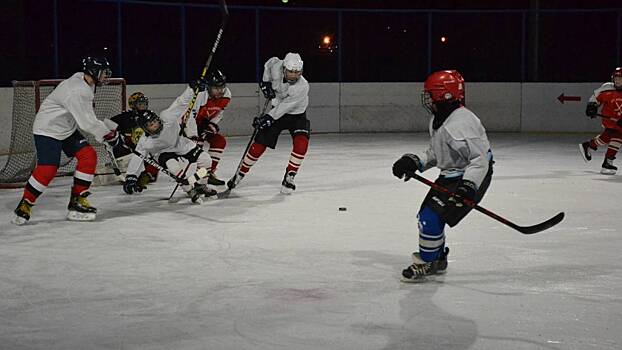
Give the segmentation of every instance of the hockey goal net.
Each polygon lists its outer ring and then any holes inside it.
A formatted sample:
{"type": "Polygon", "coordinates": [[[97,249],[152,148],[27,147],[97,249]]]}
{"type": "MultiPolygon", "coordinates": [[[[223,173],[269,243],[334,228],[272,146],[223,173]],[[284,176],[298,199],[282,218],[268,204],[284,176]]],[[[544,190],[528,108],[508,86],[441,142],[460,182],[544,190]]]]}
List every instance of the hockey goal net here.
{"type": "MultiPolygon", "coordinates": [[[[36,156],[32,128],[35,116],[42,102],[62,80],[52,79],[33,81],[13,81],[13,109],[12,114],[11,137],[8,153],[0,154],[0,188],[11,188],[24,186],[36,164],[36,156]]],[[[97,118],[101,120],[109,118],[123,111],[126,103],[126,84],[123,78],[111,78],[108,84],[96,87],[94,101],[94,108],[97,118]]],[[[110,162],[105,147],[87,133],[83,133],[90,143],[96,150],[98,157],[98,174],[100,173],[103,165],[110,162]]],[[[75,159],[66,157],[63,152],[57,176],[71,175],[75,169],[75,159]]]]}

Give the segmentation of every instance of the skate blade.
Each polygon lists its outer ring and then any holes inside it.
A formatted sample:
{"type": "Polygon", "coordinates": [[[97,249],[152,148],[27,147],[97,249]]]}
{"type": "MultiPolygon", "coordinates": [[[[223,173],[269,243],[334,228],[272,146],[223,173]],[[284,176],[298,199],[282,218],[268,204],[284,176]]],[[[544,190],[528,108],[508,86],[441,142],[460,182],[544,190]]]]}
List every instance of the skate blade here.
{"type": "Polygon", "coordinates": [[[96,213],[82,213],[74,211],[69,211],[67,214],[67,220],[72,221],[94,221],[96,217],[96,213]]]}
{"type": "Polygon", "coordinates": [[[587,163],[591,160],[587,158],[584,151],[582,144],[579,144],[579,148],[580,154],[585,163],[587,163]]]}
{"type": "Polygon", "coordinates": [[[403,283],[414,284],[427,282],[431,280],[432,279],[428,277],[430,276],[423,277],[416,279],[409,279],[402,276],[399,280],[403,283]]]}
{"type": "Polygon", "coordinates": [[[294,190],[290,188],[283,186],[282,185],[280,192],[282,194],[290,195],[291,194],[295,191],[294,190]]]}
{"type": "Polygon", "coordinates": [[[617,172],[612,170],[606,169],[601,169],[600,173],[604,175],[615,175],[616,173],[617,172]]]}
{"type": "Polygon", "coordinates": [[[24,218],[19,216],[16,216],[10,221],[14,224],[18,226],[21,226],[27,223],[29,221],[24,218]]]}

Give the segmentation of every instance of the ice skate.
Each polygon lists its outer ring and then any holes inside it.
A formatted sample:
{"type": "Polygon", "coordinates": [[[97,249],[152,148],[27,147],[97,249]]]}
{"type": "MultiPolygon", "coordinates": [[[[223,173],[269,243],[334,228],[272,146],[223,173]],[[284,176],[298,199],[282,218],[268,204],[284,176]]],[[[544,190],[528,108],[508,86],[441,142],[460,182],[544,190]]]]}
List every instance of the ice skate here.
{"type": "Polygon", "coordinates": [[[613,175],[616,174],[618,168],[617,167],[613,165],[613,160],[616,158],[605,158],[603,163],[602,165],[601,174],[609,175],[613,175]]]}
{"type": "Polygon", "coordinates": [[[291,194],[296,188],[296,186],[294,182],[294,178],[296,174],[295,172],[287,172],[284,177],[282,183],[281,193],[286,194],[291,194]]]}
{"type": "Polygon", "coordinates": [[[91,205],[86,198],[91,194],[89,191],[84,191],[78,195],[72,193],[68,207],[67,219],[71,221],[95,221],[97,209],[91,205]]]}
{"type": "Polygon", "coordinates": [[[190,197],[192,203],[199,204],[203,204],[204,198],[209,199],[215,199],[217,194],[216,190],[210,188],[203,184],[195,183],[191,190],[187,192],[188,197],[190,197]]]}
{"type": "Polygon", "coordinates": [[[402,276],[401,281],[407,283],[417,283],[426,281],[426,276],[445,273],[448,265],[447,256],[450,251],[446,247],[437,260],[432,262],[426,262],[421,259],[419,251],[412,254],[413,264],[402,271],[402,276]]]}
{"type": "Polygon", "coordinates": [[[580,144],[579,145],[579,150],[581,155],[585,162],[587,162],[591,161],[592,157],[591,154],[591,150],[594,150],[590,147],[590,143],[591,142],[587,141],[580,144]]]}
{"type": "Polygon", "coordinates": [[[16,209],[14,210],[15,216],[12,220],[12,223],[19,226],[26,224],[30,218],[32,211],[33,204],[27,201],[26,199],[22,198],[19,203],[16,209]]]}
{"type": "Polygon", "coordinates": [[[220,186],[225,185],[225,181],[222,180],[215,176],[214,172],[210,171],[207,176],[208,177],[207,182],[209,185],[220,186]]]}

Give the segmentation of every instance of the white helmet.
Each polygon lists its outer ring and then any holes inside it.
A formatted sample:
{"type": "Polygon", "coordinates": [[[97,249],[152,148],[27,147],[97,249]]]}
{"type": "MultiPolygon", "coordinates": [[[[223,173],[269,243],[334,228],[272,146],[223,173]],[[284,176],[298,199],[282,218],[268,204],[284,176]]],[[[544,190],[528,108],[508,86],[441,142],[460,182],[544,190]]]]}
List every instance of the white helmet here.
{"type": "Polygon", "coordinates": [[[287,53],[284,59],[284,66],[287,70],[301,72],[303,68],[303,62],[300,55],[297,53],[293,53],[289,52],[291,53],[287,53]]]}

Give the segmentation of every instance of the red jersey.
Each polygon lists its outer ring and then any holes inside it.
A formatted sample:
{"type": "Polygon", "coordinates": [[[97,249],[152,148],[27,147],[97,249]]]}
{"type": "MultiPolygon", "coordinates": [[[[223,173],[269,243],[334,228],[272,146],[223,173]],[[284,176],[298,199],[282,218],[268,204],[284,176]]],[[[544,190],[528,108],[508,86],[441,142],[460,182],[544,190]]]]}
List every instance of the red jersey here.
{"type": "Polygon", "coordinates": [[[622,119],[622,91],[617,90],[614,88],[612,83],[607,83],[595,91],[595,98],[601,108],[601,114],[607,118],[602,118],[602,123],[605,128],[614,129],[622,131],[622,127],[617,124],[618,120],[622,119]]]}
{"type": "Polygon", "coordinates": [[[218,123],[222,118],[222,111],[227,107],[229,103],[231,98],[231,94],[230,90],[226,87],[223,97],[215,99],[215,98],[208,97],[207,102],[202,106],[200,108],[196,116],[196,120],[197,126],[203,125],[207,122],[218,123]]]}

